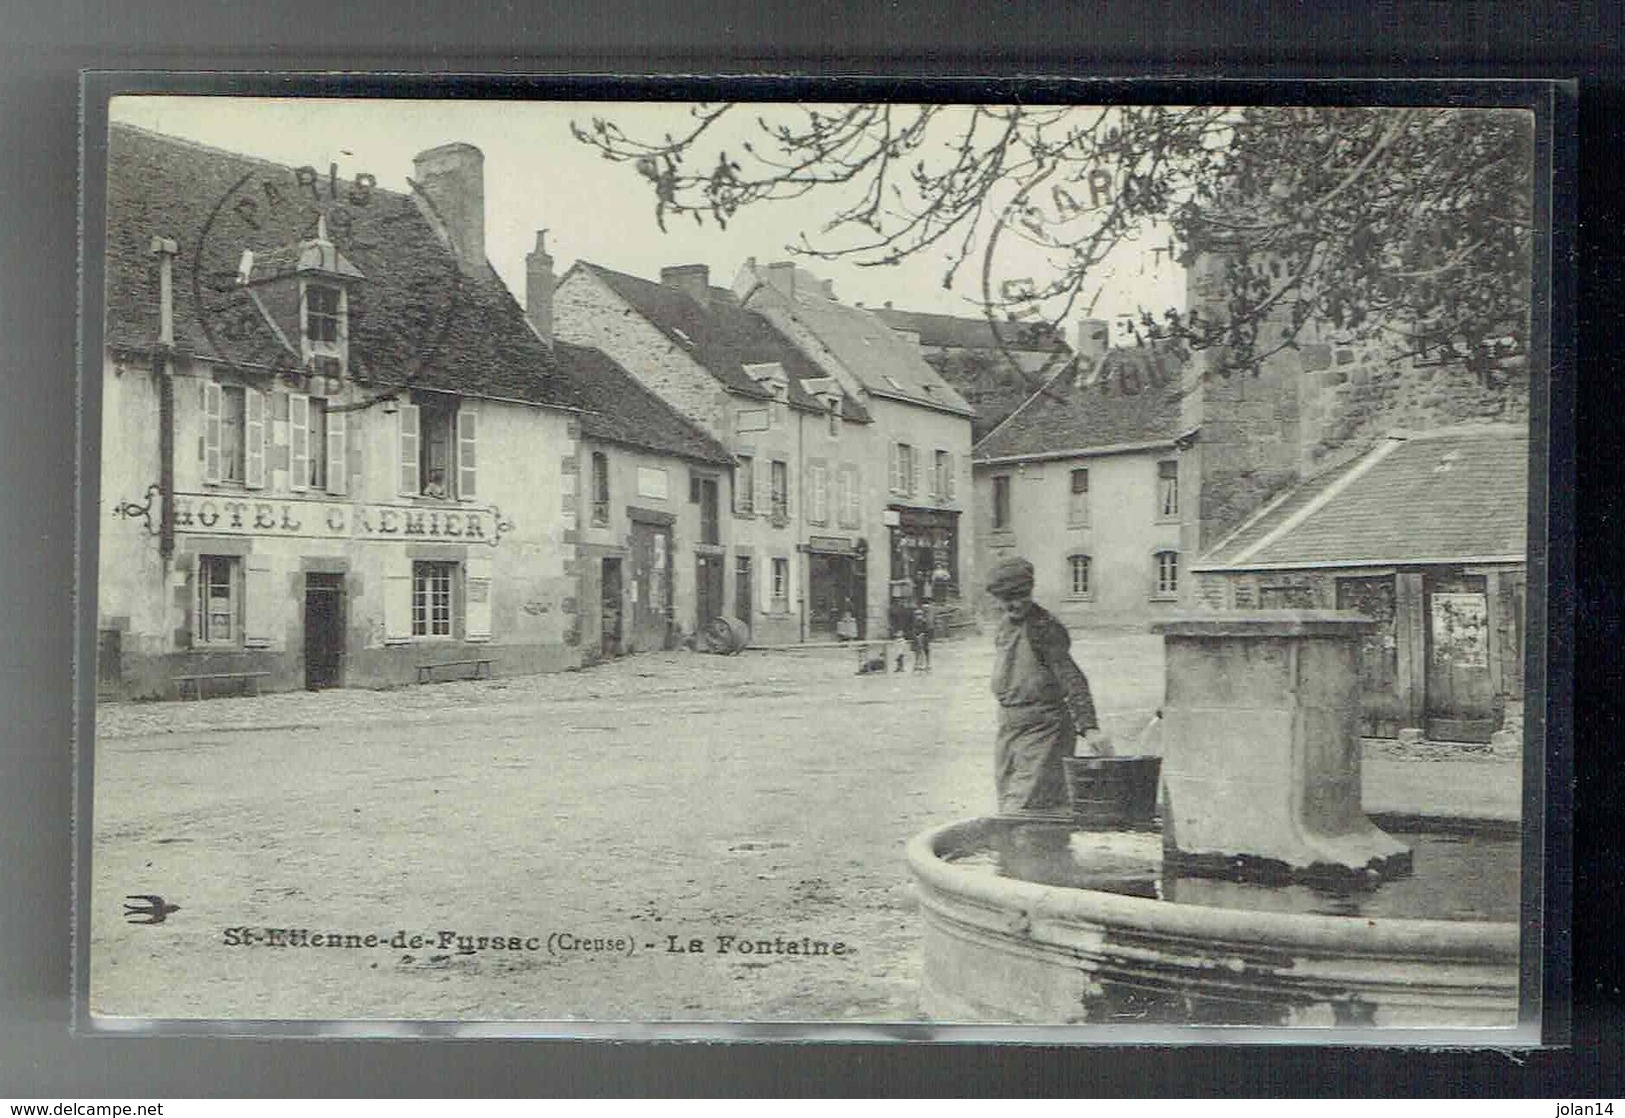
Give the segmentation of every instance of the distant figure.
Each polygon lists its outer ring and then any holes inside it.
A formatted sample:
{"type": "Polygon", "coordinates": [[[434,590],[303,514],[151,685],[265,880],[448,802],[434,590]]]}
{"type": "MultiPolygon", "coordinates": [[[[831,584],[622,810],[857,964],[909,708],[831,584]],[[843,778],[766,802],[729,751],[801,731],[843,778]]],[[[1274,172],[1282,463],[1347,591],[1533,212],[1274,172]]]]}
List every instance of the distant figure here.
{"type": "Polygon", "coordinates": [[[1100,731],[1087,678],[1071,658],[1069,633],[1061,622],[1032,601],[1033,565],[1023,558],[1011,558],[998,563],[989,574],[987,589],[1001,603],[1002,615],[996,634],[992,689],[999,702],[999,727],[995,759],[996,787],[1000,814],[1050,813],[1068,808],[1063,758],[1073,754],[1076,736],[1083,736],[1082,754],[1102,756],[1111,754],[1110,742],[1100,731]]]}
{"type": "Polygon", "coordinates": [[[899,628],[893,632],[893,655],[895,659],[895,673],[903,673],[905,659],[909,646],[909,642],[903,629],[899,628]]]}
{"type": "Polygon", "coordinates": [[[928,607],[922,604],[913,613],[913,633],[914,671],[930,672],[931,621],[928,607]]]}

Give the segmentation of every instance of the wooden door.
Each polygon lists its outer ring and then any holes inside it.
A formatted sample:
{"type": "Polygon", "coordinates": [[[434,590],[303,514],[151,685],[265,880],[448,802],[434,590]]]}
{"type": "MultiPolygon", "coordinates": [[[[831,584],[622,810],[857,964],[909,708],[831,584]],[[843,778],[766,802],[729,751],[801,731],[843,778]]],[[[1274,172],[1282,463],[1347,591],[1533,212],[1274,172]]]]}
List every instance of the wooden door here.
{"type": "Polygon", "coordinates": [[[306,688],[312,690],[338,686],[341,682],[343,647],[343,596],[341,575],[307,574],[305,589],[304,646],[306,688]]]}
{"type": "Polygon", "coordinates": [[[724,613],[724,555],[701,554],[696,556],[696,633],[704,633],[711,622],[724,613]]]}
{"type": "Polygon", "coordinates": [[[671,617],[671,533],[669,527],[634,521],[632,528],[633,617],[630,644],[632,651],[664,650],[668,645],[671,617]]]}
{"type": "Polygon", "coordinates": [[[1494,730],[1494,683],[1491,677],[1489,647],[1493,624],[1484,576],[1436,574],[1426,580],[1427,663],[1426,674],[1426,735],[1433,740],[1488,742],[1494,730]]]}
{"type": "Polygon", "coordinates": [[[1392,575],[1340,578],[1336,581],[1336,609],[1361,613],[1378,624],[1361,637],[1358,655],[1361,696],[1362,735],[1395,738],[1398,730],[1406,725],[1404,705],[1398,684],[1398,643],[1395,625],[1395,581],[1392,575]]]}

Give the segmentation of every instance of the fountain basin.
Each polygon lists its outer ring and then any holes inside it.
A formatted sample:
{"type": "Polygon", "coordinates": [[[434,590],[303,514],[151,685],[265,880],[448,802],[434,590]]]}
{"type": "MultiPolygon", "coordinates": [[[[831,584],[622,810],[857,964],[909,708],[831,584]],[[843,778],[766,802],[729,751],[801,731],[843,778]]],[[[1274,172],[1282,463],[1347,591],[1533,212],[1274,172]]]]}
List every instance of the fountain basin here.
{"type": "Polygon", "coordinates": [[[1157,835],[1130,836],[1149,846],[1100,860],[1101,889],[1059,885],[1000,876],[958,859],[1009,841],[1053,842],[1070,829],[1061,824],[980,818],[933,829],[914,838],[906,850],[923,917],[922,1011],[935,1021],[1045,1024],[1500,1027],[1517,1024],[1520,931],[1515,920],[1461,920],[1288,912],[1179,903],[1153,895],[1131,895],[1144,863],[1161,845],[1157,835]]]}

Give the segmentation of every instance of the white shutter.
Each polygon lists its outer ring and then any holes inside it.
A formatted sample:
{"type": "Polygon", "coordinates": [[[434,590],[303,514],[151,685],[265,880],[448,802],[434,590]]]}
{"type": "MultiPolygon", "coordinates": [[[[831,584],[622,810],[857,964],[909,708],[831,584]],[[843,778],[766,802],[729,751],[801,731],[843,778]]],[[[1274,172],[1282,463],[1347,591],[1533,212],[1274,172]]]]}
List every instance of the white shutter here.
{"type": "Polygon", "coordinates": [[[754,513],[758,516],[768,516],[771,511],[771,460],[758,458],[754,464],[755,482],[755,496],[754,513]]]}
{"type": "Polygon", "coordinates": [[[458,498],[471,501],[476,495],[476,468],[477,414],[466,401],[457,412],[457,440],[458,498]]]}
{"type": "Polygon", "coordinates": [[[492,580],[491,575],[492,559],[485,555],[469,557],[465,570],[465,639],[469,641],[489,641],[492,636],[492,580]]]}
{"type": "Polygon", "coordinates": [[[813,480],[813,507],[811,519],[820,524],[826,523],[828,519],[828,505],[827,472],[826,467],[822,466],[812,468],[813,480]]]}
{"type": "Polygon", "coordinates": [[[793,473],[787,460],[785,467],[786,484],[785,485],[786,519],[792,523],[796,514],[794,500],[794,488],[793,473]]]}
{"type": "Polygon", "coordinates": [[[244,558],[245,582],[243,628],[245,646],[266,647],[271,644],[274,627],[274,601],[270,560],[268,556],[250,554],[244,558]]]}
{"type": "Polygon", "coordinates": [[[421,490],[419,475],[419,409],[416,405],[400,404],[398,414],[399,484],[399,492],[403,495],[417,495],[421,490]]]}
{"type": "Polygon", "coordinates": [[[310,448],[309,413],[309,398],[306,394],[290,393],[289,398],[289,488],[294,491],[308,490],[310,473],[310,454],[318,448],[310,448]]]}
{"type": "Polygon", "coordinates": [[[761,569],[755,570],[753,574],[759,587],[760,609],[763,614],[771,612],[772,604],[773,560],[772,555],[763,555],[764,561],[761,569]]]}
{"type": "Polygon", "coordinates": [[[344,412],[329,410],[327,414],[327,491],[334,494],[343,494],[347,492],[347,442],[344,412]]]}
{"type": "Polygon", "coordinates": [[[411,623],[412,607],[412,563],[403,555],[392,555],[385,561],[382,591],[383,597],[383,617],[386,643],[400,643],[410,640],[412,633],[411,623]]]}
{"type": "Polygon", "coordinates": [[[946,490],[944,497],[949,500],[954,500],[956,493],[956,471],[957,467],[955,456],[950,453],[946,456],[946,463],[947,467],[945,484],[946,490]]]}
{"type": "Polygon", "coordinates": [[[221,386],[213,382],[203,382],[204,440],[204,481],[218,483],[221,479],[221,447],[222,401],[221,386]]]}
{"type": "Polygon", "coordinates": [[[908,492],[911,497],[922,492],[922,482],[921,478],[923,466],[924,453],[917,450],[911,454],[912,464],[912,476],[904,480],[908,483],[908,492]]]}
{"type": "Polygon", "coordinates": [[[892,442],[889,446],[889,478],[890,490],[894,493],[901,493],[903,490],[900,465],[901,461],[900,445],[892,442]]]}
{"type": "Polygon", "coordinates": [[[265,484],[266,450],[266,435],[267,425],[265,411],[266,395],[254,388],[246,388],[245,393],[245,486],[249,488],[263,488],[265,484]]]}

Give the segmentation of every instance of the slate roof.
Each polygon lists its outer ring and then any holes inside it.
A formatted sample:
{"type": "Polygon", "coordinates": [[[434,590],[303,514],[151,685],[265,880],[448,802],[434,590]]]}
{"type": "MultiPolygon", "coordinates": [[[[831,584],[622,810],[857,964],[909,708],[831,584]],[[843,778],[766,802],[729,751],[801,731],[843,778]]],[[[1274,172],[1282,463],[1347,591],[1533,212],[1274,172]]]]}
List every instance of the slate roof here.
{"type": "Polygon", "coordinates": [[[872,313],[893,329],[918,333],[922,345],[947,348],[996,350],[1001,347],[1045,353],[1070,352],[1070,348],[1049,323],[1000,322],[981,317],[959,316],[885,308],[870,308],[872,313]]]}
{"type": "Polygon", "coordinates": [[[732,457],[718,442],[685,418],[601,350],[556,341],[554,357],[576,386],[585,409],[580,419],[582,437],[724,466],[732,463],[732,457]]]}
{"type": "MultiPolygon", "coordinates": [[[[709,287],[709,306],[703,306],[685,291],[581,260],[574,266],[596,276],[733,393],[763,399],[772,397],[743,367],[748,364],[779,363],[786,372],[788,404],[804,410],[822,412],[824,408],[802,387],[802,380],[823,378],[825,374],[759,315],[741,305],[730,290],[709,287]]],[[[859,402],[846,396],[842,401],[843,417],[868,423],[868,413],[859,402]]]]}
{"type": "MultiPolygon", "coordinates": [[[[923,359],[918,346],[898,334],[867,309],[846,305],[824,295],[821,281],[798,267],[793,297],[770,285],[768,268],[747,264],[761,287],[778,292],[791,317],[811,333],[871,394],[906,399],[968,416],[974,414],[972,408],[946,380],[923,359]]],[[[755,296],[754,292],[746,298],[747,305],[755,296]]]]}
{"type": "Polygon", "coordinates": [[[1181,433],[1180,387],[1183,368],[1174,356],[1146,347],[1122,347],[1108,352],[1089,381],[1078,386],[1074,365],[1063,368],[975,447],[972,455],[979,461],[1037,456],[1056,456],[1130,444],[1172,441],[1181,433]]]}
{"type": "MultiPolygon", "coordinates": [[[[159,326],[159,261],[149,250],[153,236],[174,239],[174,326],[177,351],[250,367],[268,366],[288,351],[262,317],[241,314],[228,329],[220,312],[232,297],[212,286],[235,276],[244,248],[274,256],[312,235],[313,210],[287,202],[298,193],[290,167],[115,123],[109,133],[106,345],[143,353],[155,347],[159,326]],[[244,197],[256,199],[251,225],[235,206],[244,197]],[[270,204],[263,182],[281,187],[279,204],[270,204]]],[[[350,370],[357,380],[387,386],[408,382],[429,389],[568,407],[580,406],[574,386],[560,371],[499,276],[488,266],[459,275],[454,258],[410,197],[376,188],[368,205],[346,207],[353,226],[342,232],[335,223],[329,232],[342,253],[366,276],[351,288],[350,370]]]]}
{"type": "Polygon", "coordinates": [[[1522,557],[1526,551],[1528,440],[1525,429],[1508,425],[1471,425],[1411,435],[1392,435],[1363,455],[1312,478],[1262,510],[1200,559],[1195,568],[1209,570],[1312,567],[1522,557]]]}

